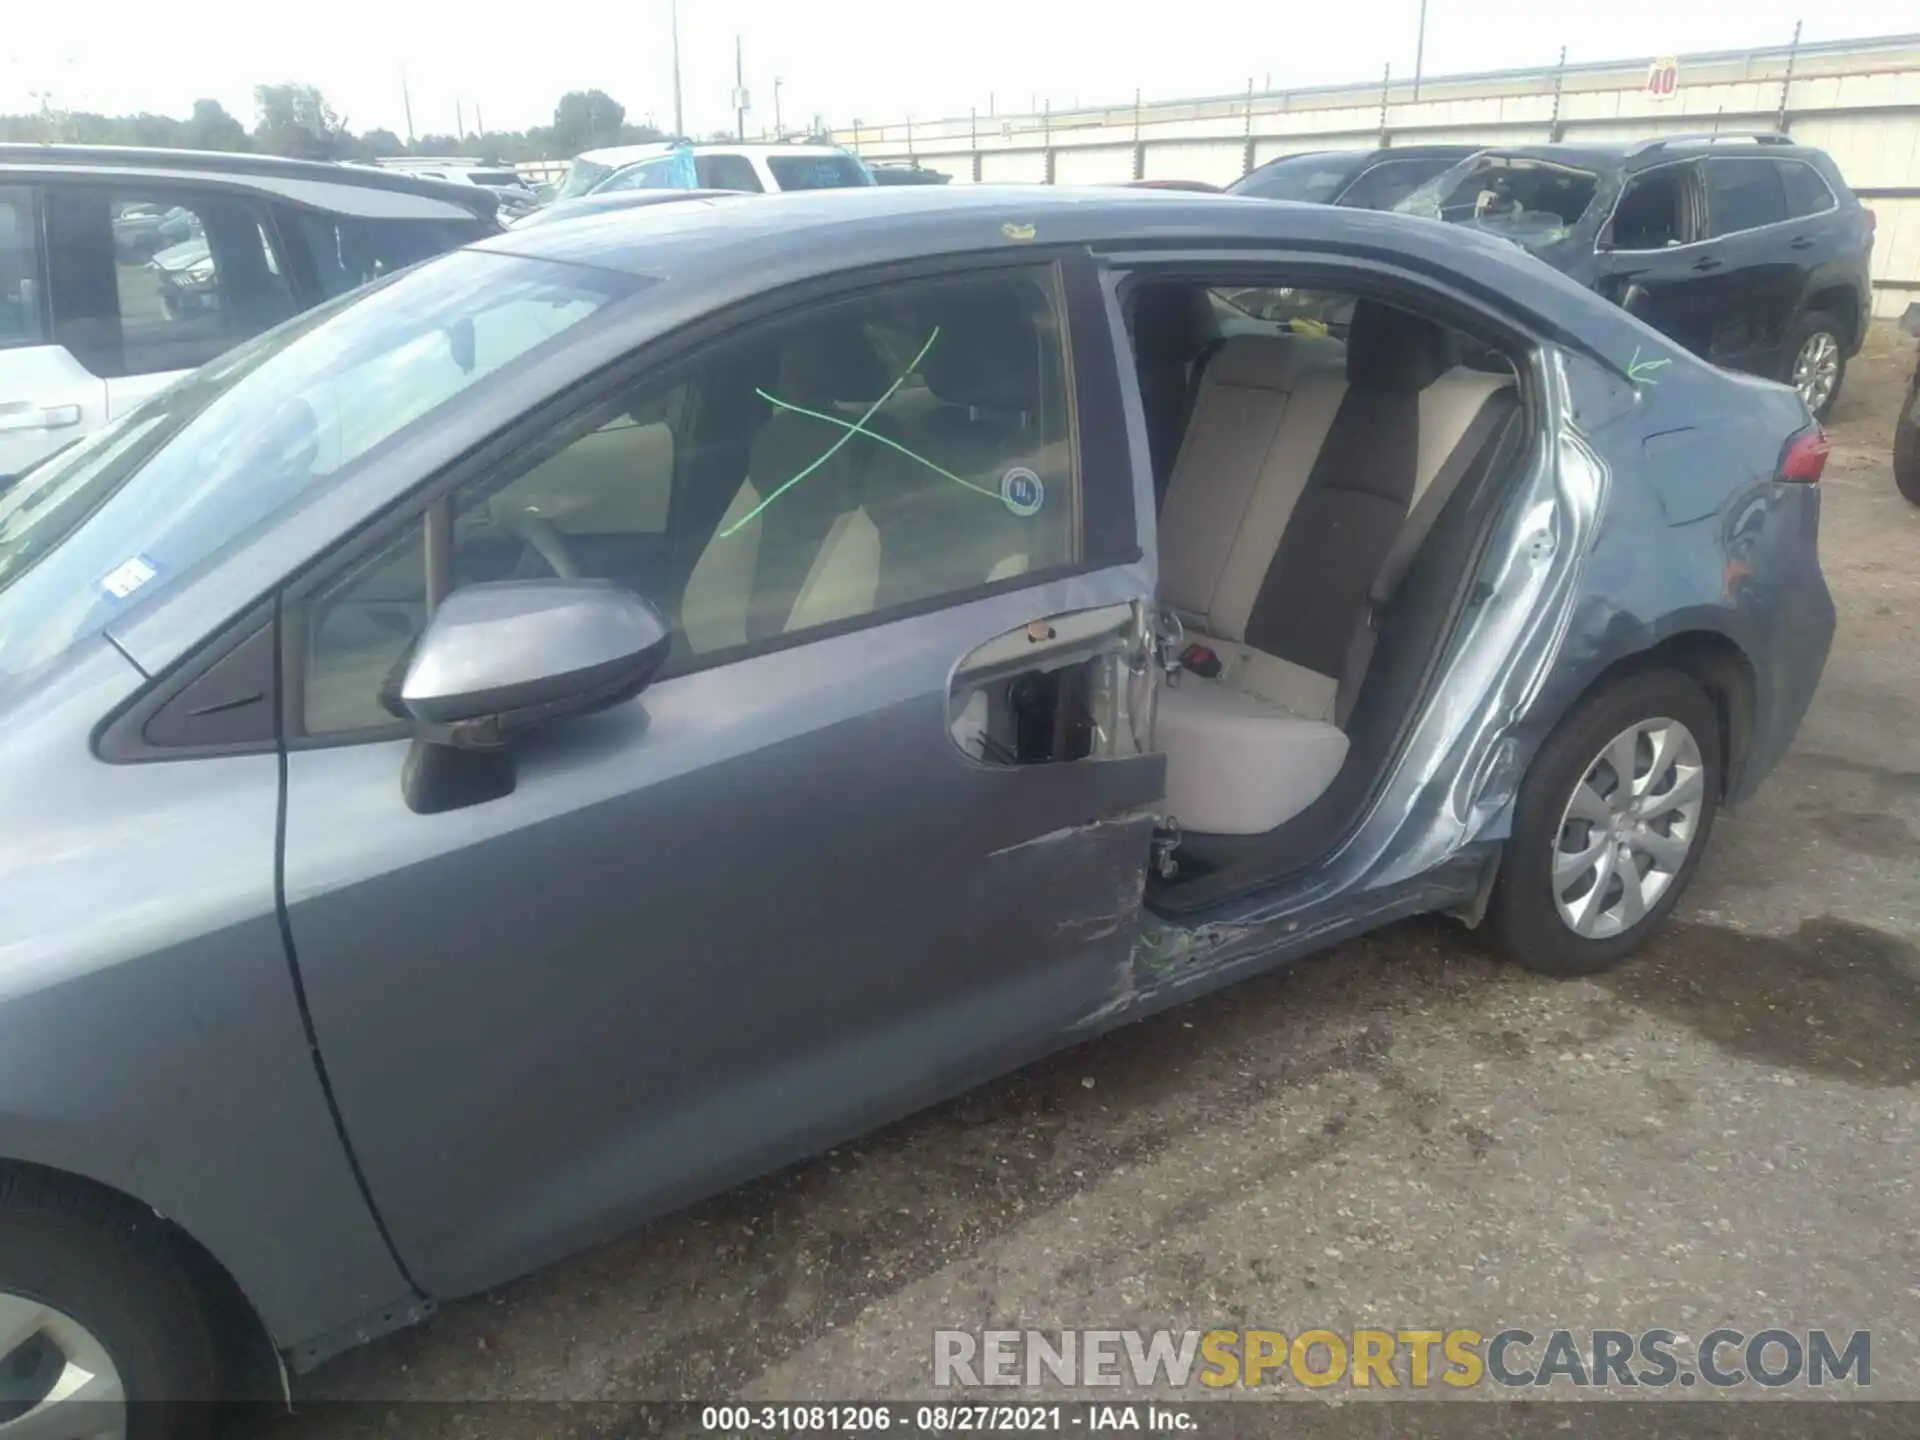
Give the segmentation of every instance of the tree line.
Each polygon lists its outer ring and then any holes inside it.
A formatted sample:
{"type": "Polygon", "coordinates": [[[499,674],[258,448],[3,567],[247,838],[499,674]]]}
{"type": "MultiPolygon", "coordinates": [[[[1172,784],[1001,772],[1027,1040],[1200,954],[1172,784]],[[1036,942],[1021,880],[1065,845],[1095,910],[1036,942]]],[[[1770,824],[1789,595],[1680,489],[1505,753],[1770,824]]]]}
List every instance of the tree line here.
{"type": "Polygon", "coordinates": [[[0,115],[0,141],[91,144],[252,152],[318,160],[363,160],[410,155],[456,155],[500,163],[569,158],[585,149],[665,139],[654,127],[627,123],[625,107],[600,89],[568,92],[557,101],[552,124],[516,131],[421,135],[409,142],[384,126],[355,133],[315,85],[287,83],[255,86],[253,127],[249,128],[215,99],[196,99],[187,118],[145,112],[122,116],[61,109],[45,103],[37,114],[0,115]]]}

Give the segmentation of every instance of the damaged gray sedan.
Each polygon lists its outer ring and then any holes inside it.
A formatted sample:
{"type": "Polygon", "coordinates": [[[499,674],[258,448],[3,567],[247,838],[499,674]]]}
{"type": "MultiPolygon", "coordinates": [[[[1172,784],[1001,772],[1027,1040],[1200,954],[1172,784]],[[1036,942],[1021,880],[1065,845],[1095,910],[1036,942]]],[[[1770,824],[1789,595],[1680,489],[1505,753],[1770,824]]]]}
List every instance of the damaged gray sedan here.
{"type": "Polygon", "coordinates": [[[508,234],[415,268],[268,334],[22,476],[0,514],[0,1435],[81,1403],[217,1393],[225,1383],[208,1316],[238,1298],[294,1369],[1073,1042],[1402,916],[1448,911],[1528,967],[1582,974],[1624,959],[1680,900],[1722,807],[1751,794],[1786,748],[1816,687],[1835,619],[1815,553],[1824,437],[1791,389],[1715,370],[1510,245],[1404,217],[1174,193],[957,187],[775,197],[746,209],[670,205],[508,234]]]}

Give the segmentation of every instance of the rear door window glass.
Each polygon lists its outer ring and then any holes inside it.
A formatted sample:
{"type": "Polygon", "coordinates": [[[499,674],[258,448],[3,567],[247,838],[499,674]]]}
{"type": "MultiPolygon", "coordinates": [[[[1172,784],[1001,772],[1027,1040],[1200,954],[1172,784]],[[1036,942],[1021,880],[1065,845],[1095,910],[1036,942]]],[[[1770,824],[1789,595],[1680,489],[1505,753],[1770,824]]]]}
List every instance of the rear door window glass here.
{"type": "Polygon", "coordinates": [[[493,234],[493,228],[481,220],[374,219],[303,210],[289,212],[291,229],[311,257],[319,290],[329,300],[413,264],[493,234]]]}
{"type": "Polygon", "coordinates": [[[744,156],[729,154],[696,155],[695,165],[698,182],[701,188],[757,193],[763,192],[764,188],[750,160],[744,156]]]}
{"type": "Polygon", "coordinates": [[[1755,158],[1710,158],[1705,162],[1710,235],[1720,237],[1777,223],[1788,218],[1787,204],[1780,173],[1773,161],[1755,158]]]}
{"type": "Polygon", "coordinates": [[[1837,201],[1828,183],[1814,167],[1801,161],[1778,161],[1777,165],[1785,193],[1789,215],[1793,218],[1804,218],[1835,208],[1837,201]]]}
{"type": "Polygon", "coordinates": [[[31,192],[21,187],[0,187],[0,346],[36,344],[46,339],[38,291],[39,247],[31,192]]]}
{"type": "Polygon", "coordinates": [[[45,192],[49,271],[55,338],[95,374],[110,378],[190,370],[289,317],[298,308],[264,210],[253,202],[225,195],[161,190],[136,194],[101,186],[59,185],[45,192]]]}

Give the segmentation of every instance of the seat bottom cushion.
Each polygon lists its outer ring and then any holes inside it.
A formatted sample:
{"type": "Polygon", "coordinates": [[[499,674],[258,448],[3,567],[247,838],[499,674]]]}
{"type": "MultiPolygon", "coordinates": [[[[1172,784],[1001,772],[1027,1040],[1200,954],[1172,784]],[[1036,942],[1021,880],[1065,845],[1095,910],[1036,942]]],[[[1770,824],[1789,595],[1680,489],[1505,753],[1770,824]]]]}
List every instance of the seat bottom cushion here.
{"type": "Polygon", "coordinates": [[[1156,746],[1167,754],[1168,811],[1183,829],[1204,833],[1246,835],[1266,833],[1302,811],[1330,786],[1344,762],[1349,744],[1346,735],[1326,721],[1303,718],[1239,688],[1189,675],[1160,692],[1156,715],[1156,746]]]}

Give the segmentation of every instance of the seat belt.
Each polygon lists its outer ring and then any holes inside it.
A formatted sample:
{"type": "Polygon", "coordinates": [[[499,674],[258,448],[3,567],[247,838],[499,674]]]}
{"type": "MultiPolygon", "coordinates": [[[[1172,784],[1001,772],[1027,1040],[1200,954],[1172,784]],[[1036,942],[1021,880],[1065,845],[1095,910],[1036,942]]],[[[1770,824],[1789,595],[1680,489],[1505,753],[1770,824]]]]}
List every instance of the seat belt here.
{"type": "Polygon", "coordinates": [[[1402,524],[1368,592],[1366,608],[1347,645],[1336,699],[1335,724],[1344,728],[1371,663],[1381,627],[1399,587],[1438,518],[1457,488],[1518,410],[1518,396],[1510,386],[1494,392],[1485,401],[1402,524]]]}

